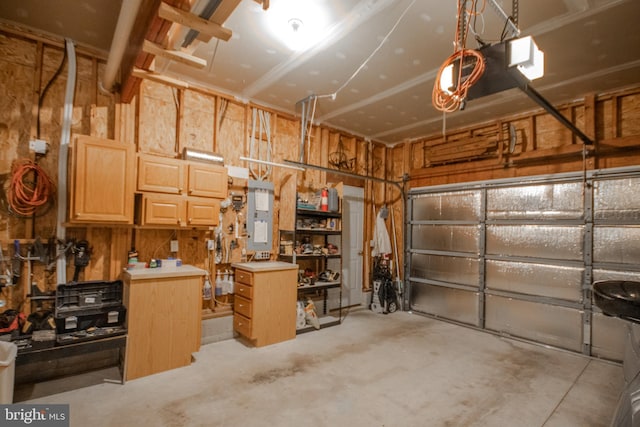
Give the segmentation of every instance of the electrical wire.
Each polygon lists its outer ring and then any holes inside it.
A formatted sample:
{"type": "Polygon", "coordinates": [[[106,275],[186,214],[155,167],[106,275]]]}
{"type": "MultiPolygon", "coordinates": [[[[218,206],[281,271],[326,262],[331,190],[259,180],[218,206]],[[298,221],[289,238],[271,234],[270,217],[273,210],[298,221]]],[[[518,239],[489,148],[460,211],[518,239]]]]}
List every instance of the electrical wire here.
{"type": "Polygon", "coordinates": [[[49,203],[50,199],[54,192],[54,185],[52,181],[41,167],[29,159],[23,159],[14,162],[12,169],[10,185],[7,193],[7,197],[11,213],[19,216],[28,217],[35,215],[39,209],[49,203]]]}
{"type": "Polygon", "coordinates": [[[38,102],[36,118],[36,132],[37,138],[40,138],[41,131],[40,120],[40,112],[42,108],[44,98],[50,87],[60,74],[66,62],[67,58],[67,50],[63,48],[63,57],[57,69],[54,74],[45,86],[38,98],[38,102]]]}
{"type": "Polygon", "coordinates": [[[378,45],[359,67],[355,71],[337,90],[332,93],[328,94],[320,95],[316,95],[315,98],[325,98],[329,97],[335,100],[337,94],[343,90],[359,73],[375,55],[381,48],[396,29],[399,25],[401,21],[415,2],[417,0],[412,0],[404,10],[398,18],[395,23],[378,45]]]}
{"type": "Polygon", "coordinates": [[[472,0],[469,8],[465,10],[466,0],[458,0],[456,34],[454,44],[454,53],[447,58],[438,71],[432,93],[432,103],[437,110],[445,112],[452,112],[460,108],[466,98],[469,88],[479,80],[485,71],[485,60],[481,53],[476,50],[466,48],[466,41],[471,25],[471,20],[484,11],[485,1],[479,12],[477,0],[472,0]],[[457,76],[453,76],[454,89],[441,88],[441,80],[446,69],[456,69],[455,63],[458,63],[457,76]],[[463,69],[472,63],[473,67],[468,76],[463,76],[463,69]]]}

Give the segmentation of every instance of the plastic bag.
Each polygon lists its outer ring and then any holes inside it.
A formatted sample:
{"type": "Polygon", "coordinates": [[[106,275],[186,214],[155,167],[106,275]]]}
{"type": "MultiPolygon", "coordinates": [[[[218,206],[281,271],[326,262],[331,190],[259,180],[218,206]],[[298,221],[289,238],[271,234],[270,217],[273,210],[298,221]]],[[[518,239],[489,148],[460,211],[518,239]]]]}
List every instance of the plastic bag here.
{"type": "Polygon", "coordinates": [[[318,317],[316,312],[315,305],[311,299],[308,299],[304,310],[305,312],[305,317],[307,324],[311,325],[316,329],[320,329],[320,325],[318,317]]]}

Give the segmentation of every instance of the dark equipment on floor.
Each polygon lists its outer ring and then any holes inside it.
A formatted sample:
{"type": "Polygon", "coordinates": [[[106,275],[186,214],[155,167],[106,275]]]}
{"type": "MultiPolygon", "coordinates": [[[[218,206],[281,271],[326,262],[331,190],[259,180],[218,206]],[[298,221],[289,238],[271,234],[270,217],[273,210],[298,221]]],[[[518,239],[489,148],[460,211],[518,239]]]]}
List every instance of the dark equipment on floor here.
{"type": "Polygon", "coordinates": [[[595,304],[608,316],[617,317],[629,321],[625,354],[623,364],[625,387],[620,396],[611,426],[616,427],[640,427],[640,408],[637,404],[637,397],[640,392],[640,282],[621,280],[604,280],[595,282],[591,285],[595,304]]]}
{"type": "Polygon", "coordinates": [[[370,308],[373,312],[386,314],[395,312],[398,307],[398,293],[395,287],[390,266],[390,261],[379,256],[374,258],[373,281],[373,289],[372,302],[370,308]]]}

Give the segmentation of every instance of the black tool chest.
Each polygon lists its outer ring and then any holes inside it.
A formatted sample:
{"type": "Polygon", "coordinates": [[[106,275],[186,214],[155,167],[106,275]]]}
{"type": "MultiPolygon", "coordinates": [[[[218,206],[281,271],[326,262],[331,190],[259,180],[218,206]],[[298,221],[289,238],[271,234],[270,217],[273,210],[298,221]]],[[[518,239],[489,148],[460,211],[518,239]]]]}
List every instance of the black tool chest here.
{"type": "Polygon", "coordinates": [[[125,323],[126,309],[123,304],[123,284],[121,280],[110,281],[71,282],[67,284],[58,285],[56,293],[55,315],[56,333],[56,343],[61,345],[74,343],[117,335],[121,335],[126,333],[125,323]]]}

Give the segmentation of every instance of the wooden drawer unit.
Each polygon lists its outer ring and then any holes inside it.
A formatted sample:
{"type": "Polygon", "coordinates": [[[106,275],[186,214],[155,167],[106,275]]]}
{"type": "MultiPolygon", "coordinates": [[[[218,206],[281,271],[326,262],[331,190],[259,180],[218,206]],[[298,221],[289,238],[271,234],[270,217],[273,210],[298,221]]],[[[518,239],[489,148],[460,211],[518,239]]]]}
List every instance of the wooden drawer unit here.
{"type": "Polygon", "coordinates": [[[245,317],[237,313],[234,316],[234,330],[240,334],[250,339],[251,339],[251,335],[252,327],[251,319],[245,317]]]}
{"type": "Polygon", "coordinates": [[[235,273],[234,330],[253,344],[258,347],[275,343],[295,338],[296,303],[297,287],[297,265],[279,262],[267,262],[265,263],[242,263],[234,265],[235,273]],[[257,270],[251,271],[247,268],[239,268],[238,265],[249,265],[257,270]]]}
{"type": "Polygon", "coordinates": [[[252,301],[250,300],[236,295],[234,302],[235,312],[240,314],[248,318],[252,318],[252,301]]]}
{"type": "Polygon", "coordinates": [[[242,283],[236,282],[234,288],[235,286],[235,295],[243,297],[247,299],[251,299],[253,295],[253,287],[244,283],[242,283]]]}
{"type": "Polygon", "coordinates": [[[253,285],[253,273],[246,271],[238,269],[237,271],[236,269],[236,274],[235,278],[236,282],[242,283],[251,286],[253,285]]]}

